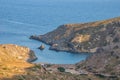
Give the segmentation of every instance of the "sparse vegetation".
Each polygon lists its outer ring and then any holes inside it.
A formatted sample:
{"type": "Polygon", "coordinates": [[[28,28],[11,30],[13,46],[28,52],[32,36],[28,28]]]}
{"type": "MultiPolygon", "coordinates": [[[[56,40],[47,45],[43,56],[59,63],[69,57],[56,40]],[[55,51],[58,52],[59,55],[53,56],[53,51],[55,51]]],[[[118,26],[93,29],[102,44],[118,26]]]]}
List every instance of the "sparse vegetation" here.
{"type": "Polygon", "coordinates": [[[65,72],[65,68],[63,67],[58,67],[57,69],[61,72],[65,72]]]}

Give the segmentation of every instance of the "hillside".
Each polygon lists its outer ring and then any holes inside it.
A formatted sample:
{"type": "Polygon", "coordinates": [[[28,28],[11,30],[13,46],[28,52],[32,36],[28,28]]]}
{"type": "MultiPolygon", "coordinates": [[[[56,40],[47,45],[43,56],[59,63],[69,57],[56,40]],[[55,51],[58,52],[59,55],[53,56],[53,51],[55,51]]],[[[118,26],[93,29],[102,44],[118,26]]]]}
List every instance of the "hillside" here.
{"type": "Polygon", "coordinates": [[[97,52],[89,57],[85,61],[77,63],[76,65],[76,69],[77,71],[86,70],[88,72],[104,77],[108,77],[113,79],[111,80],[119,80],[120,78],[120,43],[119,43],[115,45],[113,45],[113,44],[106,48],[97,50],[97,52]]]}
{"type": "Polygon", "coordinates": [[[5,77],[11,77],[16,74],[17,75],[25,73],[24,68],[31,67],[34,65],[26,62],[27,61],[32,61],[36,59],[36,56],[35,56],[33,51],[26,47],[19,46],[11,44],[1,44],[0,47],[0,78],[5,77]]]}
{"type": "Polygon", "coordinates": [[[92,53],[96,52],[96,50],[100,47],[106,46],[110,44],[115,44],[113,43],[119,42],[120,36],[120,17],[116,18],[115,18],[107,20],[92,22],[88,23],[74,24],[68,24],[62,25],[55,30],[46,34],[37,36],[34,36],[34,35],[29,38],[39,40],[41,41],[51,45],[50,49],[57,50],[57,51],[61,51],[78,52],[76,53],[85,52],[92,52],[92,53]]]}

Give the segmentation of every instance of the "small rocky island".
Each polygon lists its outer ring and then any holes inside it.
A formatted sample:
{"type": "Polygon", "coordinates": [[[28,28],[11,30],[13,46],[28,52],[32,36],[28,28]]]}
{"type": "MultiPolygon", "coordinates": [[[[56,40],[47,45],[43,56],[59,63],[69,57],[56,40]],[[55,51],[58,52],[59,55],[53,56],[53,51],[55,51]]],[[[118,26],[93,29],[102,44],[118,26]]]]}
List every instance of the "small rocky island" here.
{"type": "Polygon", "coordinates": [[[42,43],[40,47],[38,47],[38,49],[43,50],[45,49],[45,47],[42,43]]]}

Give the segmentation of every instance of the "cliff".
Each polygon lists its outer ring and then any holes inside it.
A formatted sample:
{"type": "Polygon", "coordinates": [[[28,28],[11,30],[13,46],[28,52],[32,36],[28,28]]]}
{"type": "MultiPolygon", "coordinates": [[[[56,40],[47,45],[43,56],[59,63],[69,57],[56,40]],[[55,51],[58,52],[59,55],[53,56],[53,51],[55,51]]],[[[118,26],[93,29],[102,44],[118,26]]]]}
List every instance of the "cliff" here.
{"type": "Polygon", "coordinates": [[[116,18],[115,18],[107,20],[92,22],[88,23],[74,24],[67,24],[59,26],[58,28],[51,32],[47,33],[43,35],[35,36],[34,35],[29,38],[34,39],[47,43],[45,44],[47,44],[51,45],[50,49],[56,50],[59,51],[67,51],[80,53],[81,52],[88,52],[92,53],[96,52],[97,49],[101,47],[107,46],[111,44],[113,44],[117,42],[119,42],[120,36],[120,17],[116,18]]]}

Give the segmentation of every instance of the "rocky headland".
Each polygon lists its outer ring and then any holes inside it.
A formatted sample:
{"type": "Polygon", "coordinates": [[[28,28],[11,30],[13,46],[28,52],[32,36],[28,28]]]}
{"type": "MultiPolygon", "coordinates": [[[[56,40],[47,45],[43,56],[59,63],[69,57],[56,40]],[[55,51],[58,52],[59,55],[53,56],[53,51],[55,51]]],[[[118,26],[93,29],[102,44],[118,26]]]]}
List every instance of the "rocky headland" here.
{"type": "Polygon", "coordinates": [[[119,41],[120,37],[120,30],[119,32],[120,28],[120,17],[116,18],[115,18],[107,20],[92,22],[88,23],[74,24],[67,24],[59,26],[58,28],[51,32],[47,33],[43,35],[34,36],[34,35],[29,38],[34,39],[35,39],[43,42],[47,44],[51,45],[50,49],[60,51],[67,51],[76,53],[77,51],[77,53],[86,52],[92,53],[96,52],[97,49],[102,47],[107,46],[111,44],[114,44],[119,41]]]}
{"type": "Polygon", "coordinates": [[[23,60],[24,61],[31,62],[37,59],[37,58],[34,53],[33,51],[26,47],[22,46],[20,46],[12,44],[0,44],[0,52],[1,54],[0,55],[3,57],[0,57],[0,61],[12,61],[14,59],[23,60]],[[10,58],[9,59],[9,57],[10,57],[10,58]]]}
{"type": "Polygon", "coordinates": [[[10,44],[0,44],[0,80],[5,77],[7,78],[8,77],[12,77],[10,76],[22,74],[24,73],[24,68],[31,67],[34,65],[32,64],[27,62],[30,62],[36,60],[37,58],[34,53],[33,51],[26,47],[16,45],[10,44]]]}

